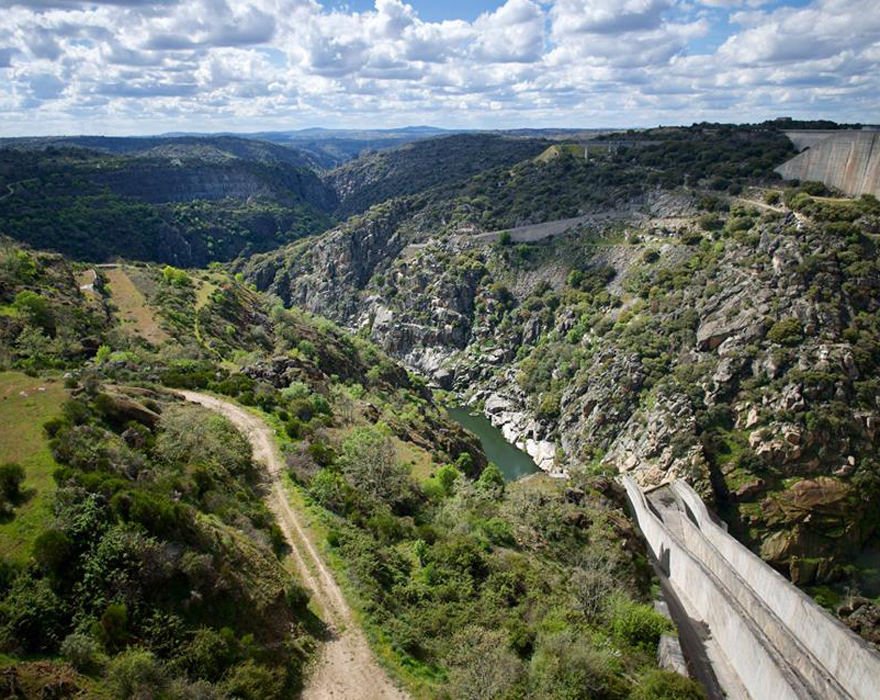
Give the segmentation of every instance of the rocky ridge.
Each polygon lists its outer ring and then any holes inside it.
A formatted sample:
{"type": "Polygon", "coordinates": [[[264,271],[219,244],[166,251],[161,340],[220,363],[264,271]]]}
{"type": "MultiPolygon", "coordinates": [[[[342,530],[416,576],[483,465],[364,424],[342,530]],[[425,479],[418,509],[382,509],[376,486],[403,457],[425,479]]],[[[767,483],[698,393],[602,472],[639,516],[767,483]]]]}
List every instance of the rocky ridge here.
{"type": "Polygon", "coordinates": [[[878,396],[868,375],[879,356],[860,331],[880,308],[877,268],[857,262],[873,255],[873,242],[846,229],[761,205],[736,204],[706,230],[696,205],[700,194],[656,194],[626,218],[524,246],[476,245],[465,236],[443,235],[406,254],[392,222],[367,224],[357,243],[370,248],[355,255],[350,229],[325,238],[297,264],[312,271],[309,285],[294,271],[280,274],[258,264],[247,271],[257,285],[365,333],[395,357],[483,409],[492,422],[551,474],[577,469],[629,471],[646,486],[684,477],[726,514],[736,534],[802,585],[841,578],[847,557],[858,550],[877,526],[873,511],[877,467],[874,456],[878,396]]]}

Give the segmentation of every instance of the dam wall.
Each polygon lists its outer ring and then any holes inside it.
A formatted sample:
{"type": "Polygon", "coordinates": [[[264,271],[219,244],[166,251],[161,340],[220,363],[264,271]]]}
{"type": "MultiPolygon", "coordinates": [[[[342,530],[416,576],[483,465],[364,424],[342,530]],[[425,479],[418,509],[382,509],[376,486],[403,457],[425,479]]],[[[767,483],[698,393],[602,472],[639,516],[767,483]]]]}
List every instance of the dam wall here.
{"type": "Polygon", "coordinates": [[[774,170],[787,180],[818,181],[835,188],[851,196],[870,194],[880,197],[880,131],[862,131],[813,132],[793,132],[787,135],[797,147],[807,149],[774,170]]]}
{"type": "MultiPolygon", "coordinates": [[[[695,520],[694,528],[742,578],[746,580],[752,592],[764,602],[785,629],[835,681],[849,698],[877,698],[880,685],[880,655],[865,641],[824,610],[813,600],[730,535],[719,525],[696,492],[684,482],[677,481],[671,486],[695,520]]],[[[804,658],[791,646],[788,659],[795,661],[804,658]]],[[[831,698],[831,691],[838,692],[837,688],[829,687],[826,691],[831,698]]],[[[803,673],[811,672],[801,663],[803,673]]]]}
{"type": "Polygon", "coordinates": [[[647,497],[633,479],[626,475],[623,480],[635,516],[661,571],[683,605],[689,623],[704,623],[724,657],[723,662],[735,675],[740,685],[753,700],[794,698],[823,700],[876,698],[880,668],[880,655],[729,535],[715,520],[696,493],[680,481],[647,497]]]}

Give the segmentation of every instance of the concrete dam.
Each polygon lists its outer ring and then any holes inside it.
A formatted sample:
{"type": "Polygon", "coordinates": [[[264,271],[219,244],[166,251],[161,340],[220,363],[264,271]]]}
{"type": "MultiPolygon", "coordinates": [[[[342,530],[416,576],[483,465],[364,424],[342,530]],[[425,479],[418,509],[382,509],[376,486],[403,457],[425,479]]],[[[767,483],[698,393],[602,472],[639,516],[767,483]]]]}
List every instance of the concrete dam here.
{"type": "Polygon", "coordinates": [[[696,677],[704,683],[711,697],[738,700],[874,700],[880,697],[880,654],[730,535],[690,486],[678,480],[646,494],[628,474],[622,478],[630,504],[650,550],[671,614],[678,627],[681,646],[696,677]]]}
{"type": "Polygon", "coordinates": [[[864,194],[880,195],[880,131],[818,131],[786,132],[787,136],[802,152],[775,170],[786,180],[819,181],[852,196],[864,194]]]}

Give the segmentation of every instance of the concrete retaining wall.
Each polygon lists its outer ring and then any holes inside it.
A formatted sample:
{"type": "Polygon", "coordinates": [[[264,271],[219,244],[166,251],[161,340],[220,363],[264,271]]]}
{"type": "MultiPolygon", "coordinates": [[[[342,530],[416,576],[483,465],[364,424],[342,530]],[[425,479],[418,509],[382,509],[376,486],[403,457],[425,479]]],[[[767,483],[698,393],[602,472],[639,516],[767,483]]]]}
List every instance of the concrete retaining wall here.
{"type": "MultiPolygon", "coordinates": [[[[880,131],[840,131],[811,142],[809,148],[775,170],[786,179],[820,181],[853,196],[868,193],[880,197],[880,131]]],[[[802,145],[808,142],[801,138],[802,145]]]]}
{"type": "Polygon", "coordinates": [[[705,553],[708,545],[749,585],[747,591],[733,587],[742,603],[758,617],[761,613],[754,605],[754,597],[758,597],[773,614],[775,622],[766,621],[765,629],[768,635],[814,686],[823,689],[822,697],[850,697],[860,700],[876,700],[880,695],[880,656],[862,639],[825,611],[810,598],[727,533],[714,519],[699,496],[684,482],[676,482],[671,486],[674,493],[686,504],[696,521],[696,525],[686,528],[688,546],[705,553]],[[809,656],[827,672],[833,683],[825,683],[815,675],[817,671],[809,656]],[[792,637],[807,653],[797,653],[797,646],[790,646],[792,637]],[[694,530],[700,535],[692,538],[694,530]]]}
{"type": "Polygon", "coordinates": [[[762,632],[734,597],[728,594],[720,581],[664,524],[652,510],[640,488],[630,476],[624,476],[624,485],[642,531],[654,556],[658,560],[674,587],[683,594],[680,598],[689,616],[706,623],[747,691],[755,700],[803,700],[814,696],[789,669],[762,632]]]}

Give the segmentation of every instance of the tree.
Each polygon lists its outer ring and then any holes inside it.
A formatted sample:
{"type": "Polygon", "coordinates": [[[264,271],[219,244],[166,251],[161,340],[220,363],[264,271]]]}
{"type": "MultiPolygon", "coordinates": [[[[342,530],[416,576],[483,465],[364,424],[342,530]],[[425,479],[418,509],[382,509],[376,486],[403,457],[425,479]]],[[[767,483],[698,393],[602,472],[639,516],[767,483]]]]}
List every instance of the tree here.
{"type": "Polygon", "coordinates": [[[8,462],[0,465],[0,495],[7,504],[14,505],[21,496],[21,485],[25,478],[25,472],[22,466],[14,462],[8,462]]]}
{"type": "Polygon", "coordinates": [[[505,484],[503,475],[499,467],[491,461],[481,474],[477,482],[477,490],[486,495],[496,499],[503,496],[505,488],[505,484]]]}
{"type": "Polygon", "coordinates": [[[488,630],[478,627],[470,627],[457,634],[451,645],[453,650],[448,659],[450,664],[449,689],[450,696],[462,700],[486,700],[501,699],[519,680],[523,672],[522,663],[508,647],[506,631],[498,630],[488,630]]]}
{"type": "Polygon", "coordinates": [[[29,320],[29,322],[41,328],[50,333],[54,332],[55,326],[54,315],[47,299],[39,294],[29,290],[24,290],[16,294],[13,303],[13,308],[29,320]]]}
{"type": "Polygon", "coordinates": [[[226,419],[208,410],[190,406],[174,406],[163,411],[160,425],[163,430],[157,441],[156,448],[158,453],[170,462],[179,462],[193,464],[204,464],[227,469],[232,473],[240,473],[248,471],[251,467],[251,447],[245,437],[226,419]]]}
{"type": "Polygon", "coordinates": [[[72,550],[72,543],[62,530],[52,528],[46,530],[37,537],[33,546],[33,556],[38,565],[43,572],[52,576],[60,576],[64,570],[72,550]]]}
{"type": "Polygon", "coordinates": [[[571,577],[570,589],[575,600],[574,607],[582,612],[589,619],[595,619],[604,609],[610,595],[616,588],[615,565],[612,559],[601,553],[588,550],[581,557],[579,562],[571,577]]]}
{"type": "Polygon", "coordinates": [[[406,468],[398,462],[393,443],[387,435],[372,427],[361,427],[354,430],[352,434],[344,441],[339,464],[347,479],[357,488],[390,505],[396,505],[408,498],[411,492],[411,485],[406,468]]]}

